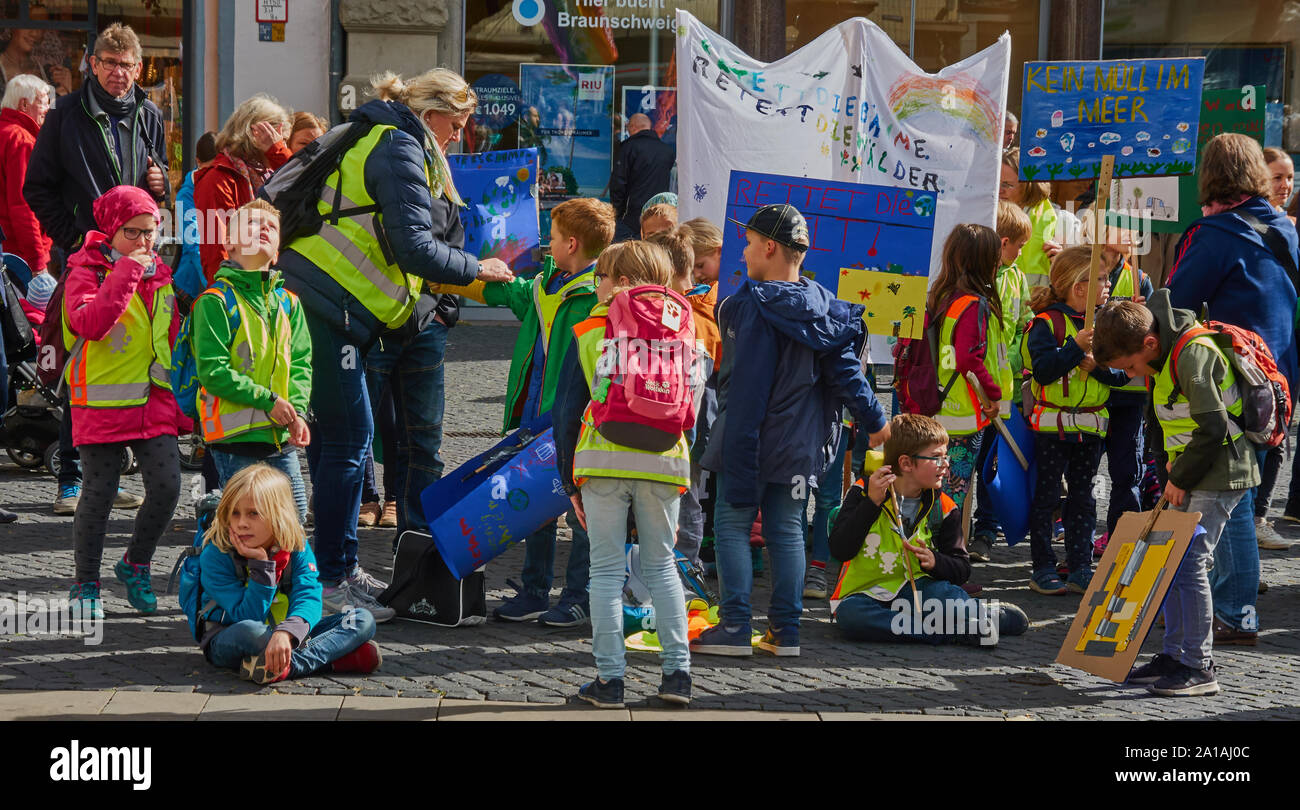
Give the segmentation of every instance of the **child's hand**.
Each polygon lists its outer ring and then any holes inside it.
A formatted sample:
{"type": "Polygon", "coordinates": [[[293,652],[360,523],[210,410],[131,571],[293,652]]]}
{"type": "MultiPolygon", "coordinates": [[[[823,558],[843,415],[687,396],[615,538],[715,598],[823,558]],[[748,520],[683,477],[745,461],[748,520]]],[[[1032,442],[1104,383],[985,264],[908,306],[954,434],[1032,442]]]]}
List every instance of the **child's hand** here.
{"type": "Polygon", "coordinates": [[[990,419],[995,419],[999,417],[1000,407],[999,402],[991,402],[986,405],[982,405],[981,409],[985,416],[990,419]]]}
{"type": "Polygon", "coordinates": [[[271,635],[264,652],[266,669],[278,675],[290,666],[292,648],[289,632],[278,630],[271,635]]]}
{"type": "Polygon", "coordinates": [[[298,418],[296,412],[291,403],[284,399],[277,397],[274,405],[269,414],[272,420],[277,424],[283,426],[289,426],[298,418]]]}
{"type": "Polygon", "coordinates": [[[1053,258],[1063,250],[1062,245],[1054,241],[1045,240],[1043,244],[1043,251],[1049,258],[1053,258]]]}
{"type": "Polygon", "coordinates": [[[1094,329],[1089,328],[1079,331],[1073,338],[1074,342],[1086,353],[1091,351],[1094,332],[1094,329]]]}
{"type": "Polygon", "coordinates": [[[1097,367],[1097,364],[1091,353],[1087,353],[1084,357],[1079,366],[1085,373],[1090,372],[1097,367]]]}
{"type": "Polygon", "coordinates": [[[870,447],[880,447],[890,436],[890,423],[886,422],[884,427],[879,432],[867,434],[868,443],[870,447]]]}
{"type": "Polygon", "coordinates": [[[587,522],[583,505],[581,493],[580,492],[569,495],[575,513],[583,529],[587,531],[587,522]]]}
{"type": "Polygon", "coordinates": [[[143,267],[147,269],[153,264],[153,256],[151,248],[147,245],[140,245],[127,254],[127,257],[135,261],[143,267]]]}
{"type": "Polygon", "coordinates": [[[231,543],[239,554],[247,560],[258,560],[263,561],[268,559],[266,552],[264,548],[244,545],[232,531],[229,535],[231,543]]]}
{"type": "Polygon", "coordinates": [[[889,488],[897,477],[888,466],[882,466],[873,473],[868,480],[867,495],[877,506],[882,506],[889,495],[889,488]]]}
{"type": "Polygon", "coordinates": [[[508,282],[513,280],[515,276],[508,266],[500,259],[493,257],[482,259],[479,265],[478,280],[486,282],[508,282]]]}
{"type": "Polygon", "coordinates": [[[923,546],[915,546],[910,544],[903,538],[902,543],[905,549],[913,554],[917,559],[922,570],[925,571],[932,571],[935,566],[935,555],[933,551],[927,547],[923,546]]]}
{"type": "Polygon", "coordinates": [[[305,447],[310,444],[310,431],[306,422],[301,416],[297,416],[290,428],[290,443],[300,447],[305,447]]]}
{"type": "Polygon", "coordinates": [[[1164,488],[1163,493],[1168,503],[1175,507],[1183,507],[1186,496],[1186,491],[1178,487],[1171,482],[1167,482],[1164,488]]]}

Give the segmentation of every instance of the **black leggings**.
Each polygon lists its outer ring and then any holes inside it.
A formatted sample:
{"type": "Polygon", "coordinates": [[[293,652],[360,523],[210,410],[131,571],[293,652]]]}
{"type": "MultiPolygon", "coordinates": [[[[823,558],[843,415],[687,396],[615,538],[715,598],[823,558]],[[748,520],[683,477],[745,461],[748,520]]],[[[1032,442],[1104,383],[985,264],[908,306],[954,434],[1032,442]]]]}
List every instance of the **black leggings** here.
{"type": "Polygon", "coordinates": [[[74,553],[76,582],[98,582],[108,520],[119,486],[124,447],[129,445],[136,455],[146,492],[144,502],[137,512],[127,554],[129,561],[136,564],[149,564],[158,542],[172,517],[179,498],[181,484],[177,438],[169,435],[122,443],[80,445],[83,478],[82,491],[74,519],[74,553]]]}

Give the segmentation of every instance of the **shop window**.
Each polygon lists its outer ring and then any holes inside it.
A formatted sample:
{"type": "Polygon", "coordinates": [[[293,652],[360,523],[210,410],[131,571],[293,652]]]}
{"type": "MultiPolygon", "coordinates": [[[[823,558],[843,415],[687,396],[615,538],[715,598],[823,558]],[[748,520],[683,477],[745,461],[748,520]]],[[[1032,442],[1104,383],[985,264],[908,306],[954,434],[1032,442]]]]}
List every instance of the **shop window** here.
{"type": "Polygon", "coordinates": [[[841,22],[854,17],[865,17],[880,26],[905,54],[909,51],[911,0],[786,0],[786,52],[792,52],[811,42],[823,33],[841,22]]]}

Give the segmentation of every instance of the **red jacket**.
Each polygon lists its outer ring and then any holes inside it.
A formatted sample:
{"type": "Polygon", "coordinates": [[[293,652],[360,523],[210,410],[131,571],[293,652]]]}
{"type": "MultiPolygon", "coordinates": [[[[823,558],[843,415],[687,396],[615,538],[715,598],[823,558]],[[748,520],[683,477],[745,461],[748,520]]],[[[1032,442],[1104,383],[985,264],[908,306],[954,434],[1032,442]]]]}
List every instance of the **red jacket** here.
{"type": "MultiPolygon", "coordinates": [[[[112,265],[99,246],[107,244],[107,236],[97,231],[86,234],[84,246],[69,259],[64,294],[67,327],[76,335],[92,340],[102,340],[124,314],[133,295],[138,292],[152,315],[154,292],[172,280],[172,271],[155,255],[156,273],[150,278],[143,278],[144,268],[134,260],[124,256],[112,265]],[[102,272],[106,274],[101,286],[97,274],[102,272]]],[[[171,391],[151,385],[149,398],[143,406],[124,408],[93,408],[73,406],[72,411],[73,445],[117,443],[191,432],[193,423],[181,412],[171,391]]],[[[182,320],[174,307],[168,336],[173,345],[182,320]]]]}
{"type": "MultiPolygon", "coordinates": [[[[200,240],[200,260],[208,285],[212,284],[222,261],[228,258],[224,245],[224,215],[219,226],[209,220],[209,211],[219,211],[225,214],[251,201],[255,194],[252,185],[238,170],[224,152],[216,157],[211,165],[194,172],[194,206],[199,218],[200,240]],[[215,229],[218,233],[209,233],[215,229]]],[[[275,145],[266,154],[267,163],[272,171],[279,168],[293,156],[282,140],[275,145]]]]}
{"type": "Polygon", "coordinates": [[[51,242],[24,197],[22,191],[38,128],[35,120],[28,115],[12,108],[0,109],[0,228],[5,235],[4,250],[22,258],[34,272],[45,269],[48,265],[51,242]]]}

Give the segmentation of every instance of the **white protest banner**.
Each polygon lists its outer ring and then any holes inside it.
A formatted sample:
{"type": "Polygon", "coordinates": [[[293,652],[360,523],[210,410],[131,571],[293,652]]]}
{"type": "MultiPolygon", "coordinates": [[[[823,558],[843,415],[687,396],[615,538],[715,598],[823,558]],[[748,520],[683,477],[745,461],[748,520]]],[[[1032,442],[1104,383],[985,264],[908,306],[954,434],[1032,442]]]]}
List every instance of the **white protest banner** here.
{"type": "MultiPolygon", "coordinates": [[[[921,71],[876,24],[860,17],[845,21],[794,53],[770,64],[754,59],[680,8],[677,13],[678,156],[680,221],[702,216],[722,226],[732,170],[892,187],[937,195],[930,265],[930,281],[937,277],[944,240],[956,224],[969,222],[994,226],[1010,54],[1010,37],[1005,32],[992,46],[933,75],[921,71]]],[[[892,336],[872,335],[872,360],[887,363],[892,336]]],[[[735,225],[726,226],[726,239],[744,238],[735,225]]],[[[789,203],[800,209],[809,204],[792,191],[789,203]]],[[[815,261],[817,245],[813,245],[807,261],[815,261]]],[[[870,266],[872,260],[863,255],[859,266],[870,266]]]]}

